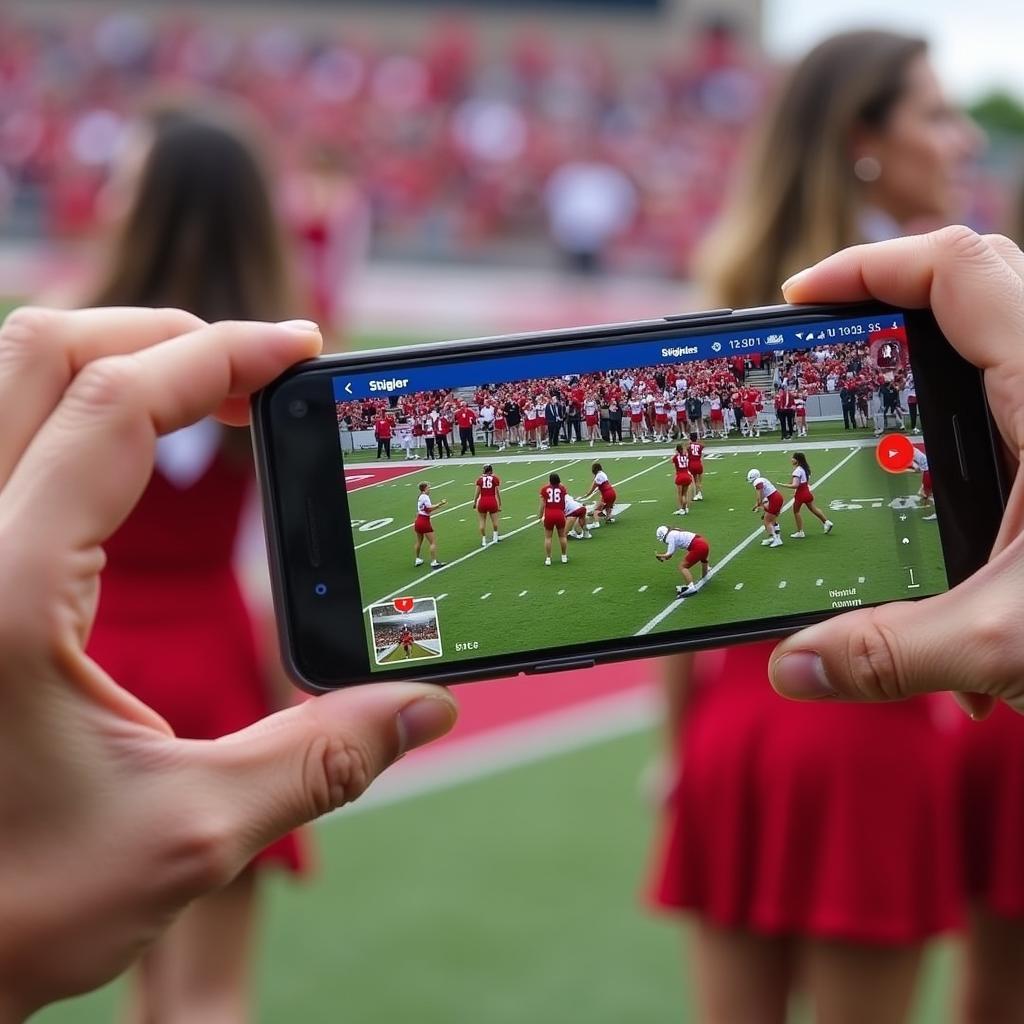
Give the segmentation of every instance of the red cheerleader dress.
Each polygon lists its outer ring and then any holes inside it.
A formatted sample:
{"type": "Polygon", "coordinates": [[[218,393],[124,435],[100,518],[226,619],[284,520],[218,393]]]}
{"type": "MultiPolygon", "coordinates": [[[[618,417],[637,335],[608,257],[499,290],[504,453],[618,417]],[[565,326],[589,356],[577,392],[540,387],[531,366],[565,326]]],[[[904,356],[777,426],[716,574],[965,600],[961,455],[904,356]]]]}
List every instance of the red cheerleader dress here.
{"type": "Polygon", "coordinates": [[[963,721],[963,802],[961,819],[969,895],[993,914],[1008,919],[1024,919],[1024,738],[1024,716],[1001,703],[989,718],[981,723],[963,721]]]}
{"type": "Polygon", "coordinates": [[[678,775],[668,806],[651,889],[652,902],[660,909],[691,912],[716,925],[771,936],[791,935],[874,944],[914,944],[962,924],[963,896],[956,832],[956,710],[930,698],[885,705],[789,702],[775,695],[766,677],[772,643],[763,643],[697,655],[686,716],[677,740],[678,775]]]}
{"type": "MultiPolygon", "coordinates": [[[[157,469],[136,508],[105,546],[108,562],[101,579],[100,604],[87,652],[119,683],[164,717],[179,737],[210,740],[241,729],[271,712],[252,624],[231,564],[244,501],[253,482],[250,470],[227,459],[215,444],[200,475],[187,486],[178,486],[157,469]]],[[[261,852],[253,863],[279,866],[297,874],[304,870],[306,858],[298,836],[293,832],[261,852]]]]}

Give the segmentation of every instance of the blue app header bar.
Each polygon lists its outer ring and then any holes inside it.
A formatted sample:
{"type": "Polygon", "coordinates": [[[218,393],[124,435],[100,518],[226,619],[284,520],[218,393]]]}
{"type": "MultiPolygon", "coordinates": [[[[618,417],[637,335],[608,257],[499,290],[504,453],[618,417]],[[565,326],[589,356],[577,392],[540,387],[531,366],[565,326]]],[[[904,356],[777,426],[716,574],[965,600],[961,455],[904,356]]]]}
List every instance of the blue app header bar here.
{"type": "Polygon", "coordinates": [[[379,399],[441,389],[499,384],[543,378],[680,363],[821,346],[868,342],[870,333],[904,327],[903,317],[898,314],[842,320],[829,320],[729,331],[720,328],[706,333],[605,344],[592,342],[553,350],[502,356],[480,356],[473,359],[410,366],[407,370],[393,364],[384,372],[343,374],[332,379],[336,401],[379,399]]]}

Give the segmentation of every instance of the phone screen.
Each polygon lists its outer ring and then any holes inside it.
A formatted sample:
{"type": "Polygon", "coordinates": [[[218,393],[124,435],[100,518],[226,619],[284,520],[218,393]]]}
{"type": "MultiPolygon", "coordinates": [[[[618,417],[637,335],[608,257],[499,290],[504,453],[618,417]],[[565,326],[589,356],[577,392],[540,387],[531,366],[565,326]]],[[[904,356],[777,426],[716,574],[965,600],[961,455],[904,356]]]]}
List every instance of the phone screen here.
{"type": "Polygon", "coordinates": [[[411,359],[408,369],[338,374],[332,381],[369,662],[374,674],[419,662],[449,663],[552,649],[863,605],[938,593],[948,588],[903,315],[890,314],[740,329],[725,327],[702,332],[425,363],[411,359]]]}

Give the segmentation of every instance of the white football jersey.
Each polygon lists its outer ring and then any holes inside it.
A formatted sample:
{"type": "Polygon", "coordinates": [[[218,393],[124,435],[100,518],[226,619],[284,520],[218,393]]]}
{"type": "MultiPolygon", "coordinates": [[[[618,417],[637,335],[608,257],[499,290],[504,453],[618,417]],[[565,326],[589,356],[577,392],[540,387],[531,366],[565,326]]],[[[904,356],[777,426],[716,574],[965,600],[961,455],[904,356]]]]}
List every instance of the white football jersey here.
{"type": "Polygon", "coordinates": [[[680,530],[671,530],[666,537],[667,554],[671,555],[677,550],[681,549],[685,550],[689,548],[691,544],[697,535],[692,532],[680,530]]]}
{"type": "Polygon", "coordinates": [[[792,477],[797,485],[806,485],[808,482],[808,477],[807,472],[799,465],[792,469],[792,477]]]}
{"type": "Polygon", "coordinates": [[[758,490],[762,500],[769,498],[773,494],[778,490],[771,481],[763,477],[758,477],[753,484],[755,490],[758,490]]]}
{"type": "Polygon", "coordinates": [[[594,485],[601,486],[608,483],[609,479],[607,475],[604,471],[599,471],[594,478],[594,485]]]}
{"type": "Polygon", "coordinates": [[[432,505],[431,500],[428,494],[423,493],[418,496],[417,503],[417,514],[420,515],[429,516],[432,505]]]}
{"type": "Polygon", "coordinates": [[[565,500],[565,511],[567,515],[571,515],[580,509],[584,507],[578,500],[571,496],[566,495],[565,500]]]}

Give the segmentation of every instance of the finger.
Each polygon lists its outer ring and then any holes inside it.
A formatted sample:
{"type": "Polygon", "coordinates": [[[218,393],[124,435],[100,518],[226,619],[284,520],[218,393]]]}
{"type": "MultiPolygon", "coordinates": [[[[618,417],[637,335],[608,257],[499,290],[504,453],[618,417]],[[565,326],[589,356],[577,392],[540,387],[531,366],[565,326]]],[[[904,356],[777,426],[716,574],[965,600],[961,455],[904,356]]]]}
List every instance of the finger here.
{"type": "MultiPolygon", "coordinates": [[[[1024,280],[990,241],[959,225],[932,233],[848,248],[791,278],[782,288],[787,301],[795,303],[852,301],[873,298],[898,306],[913,308],[931,307],[947,338],[965,358],[979,368],[992,368],[1018,356],[1024,327],[1024,280]]],[[[1008,246],[1000,242],[1000,249],[1008,252],[1008,246]]]]}
{"type": "Polygon", "coordinates": [[[1024,646],[1018,625],[1022,611],[1014,563],[1024,556],[1024,537],[995,562],[990,563],[955,590],[920,602],[888,605],[845,614],[805,630],[783,641],[773,652],[769,672],[774,687],[781,695],[799,700],[828,699],[872,701],[900,699],[923,693],[948,690],[984,694],[1019,704],[1024,686],[1024,646]],[[973,609],[969,617],[963,609],[973,609]]]}
{"type": "Polygon", "coordinates": [[[189,313],[173,309],[103,308],[69,311],[24,306],[11,312],[0,327],[0,407],[3,411],[3,431],[0,435],[0,488],[5,483],[25,448],[55,407],[72,377],[86,364],[102,356],[134,352],[202,326],[203,321],[189,313]]]}
{"type": "Polygon", "coordinates": [[[119,525],[137,501],[151,474],[156,435],[175,430],[216,411],[226,398],[245,395],[270,381],[295,362],[318,353],[322,342],[318,330],[292,324],[225,322],[208,326],[133,354],[101,358],[87,365],[70,384],[59,405],[31,443],[0,496],[0,523],[14,521],[32,525],[26,531],[40,553],[87,548],[102,543],[119,525]]]}
{"type": "Polygon", "coordinates": [[[457,704],[448,692],[438,687],[415,684],[385,684],[379,683],[324,695],[277,714],[245,730],[215,742],[197,745],[196,756],[205,774],[203,790],[212,795],[225,820],[235,865],[242,866],[259,850],[288,831],[358,798],[379,774],[405,752],[447,734],[457,719],[457,704]]]}

